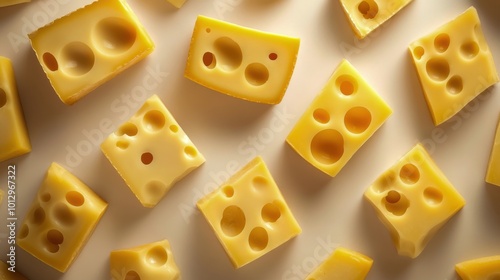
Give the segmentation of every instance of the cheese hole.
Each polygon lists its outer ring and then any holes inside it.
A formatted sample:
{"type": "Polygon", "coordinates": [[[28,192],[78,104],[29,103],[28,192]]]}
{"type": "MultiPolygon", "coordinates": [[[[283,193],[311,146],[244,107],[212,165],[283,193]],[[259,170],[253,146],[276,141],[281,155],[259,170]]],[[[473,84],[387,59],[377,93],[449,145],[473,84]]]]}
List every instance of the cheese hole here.
{"type": "Polygon", "coordinates": [[[276,204],[280,203],[276,201],[275,202],[264,205],[261,211],[261,215],[263,220],[266,222],[274,223],[275,222],[281,217],[281,211],[279,206],[276,204]]]}
{"type": "Polygon", "coordinates": [[[450,70],[448,62],[445,59],[441,58],[432,58],[427,62],[426,67],[426,71],[430,78],[436,81],[442,81],[446,79],[449,76],[450,70]]]}
{"type": "Polygon", "coordinates": [[[488,46],[481,28],[480,24],[476,24],[474,27],[474,31],[476,39],[478,42],[480,49],[484,50],[482,51],[486,51],[488,50],[488,46]]]}
{"type": "Polygon", "coordinates": [[[91,48],[86,44],[82,42],[71,42],[63,47],[60,60],[61,64],[61,70],[62,70],[69,75],[75,76],[79,76],[83,75],[87,73],[93,68],[95,60],[95,55],[91,48]]]}
{"type": "Polygon", "coordinates": [[[313,118],[318,122],[322,124],[325,124],[329,122],[330,120],[330,115],[325,109],[319,108],[313,112],[313,118]]]}
{"type": "Polygon", "coordinates": [[[33,213],[32,222],[39,225],[43,223],[45,219],[45,212],[42,207],[37,207],[35,211],[33,213]]]}
{"type": "Polygon", "coordinates": [[[68,203],[74,206],[78,206],[76,207],[83,205],[85,201],[84,196],[79,192],[75,191],[71,191],[66,194],[66,199],[68,203]]]}
{"type": "Polygon", "coordinates": [[[434,187],[427,187],[424,191],[423,196],[424,194],[424,199],[428,205],[434,206],[438,205],[442,202],[443,198],[443,196],[442,192],[438,189],[434,187]]]}
{"type": "Polygon", "coordinates": [[[380,194],[386,191],[387,191],[394,182],[396,178],[395,174],[392,172],[388,172],[386,173],[385,173],[379,178],[374,182],[370,188],[375,192],[380,194]]]}
{"type": "Polygon", "coordinates": [[[141,155],[141,162],[146,165],[148,165],[152,163],[153,159],[153,155],[151,153],[147,152],[146,152],[141,155]]]}
{"type": "Polygon", "coordinates": [[[478,44],[474,41],[470,41],[462,44],[460,48],[460,52],[463,57],[467,59],[472,59],[477,56],[477,55],[479,52],[479,48],[478,44]]]}
{"type": "Polygon", "coordinates": [[[267,231],[262,227],[257,227],[253,228],[249,235],[248,240],[251,249],[255,251],[261,251],[265,249],[267,247],[269,239],[267,231]]]}
{"type": "Polygon", "coordinates": [[[219,37],[214,43],[215,57],[216,55],[218,64],[223,70],[227,71],[231,71],[236,69],[240,67],[243,57],[241,49],[238,43],[228,37],[219,37]]]}
{"type": "Polygon", "coordinates": [[[329,165],[335,163],[343,156],[344,150],[344,140],[342,134],[337,131],[338,130],[328,129],[320,132],[315,135],[312,140],[310,149],[313,156],[318,162],[329,165]]]}
{"type": "Polygon", "coordinates": [[[195,159],[193,158],[197,157],[198,153],[196,149],[192,146],[187,146],[184,148],[184,152],[186,156],[190,159],[195,159]]]}
{"type": "Polygon", "coordinates": [[[0,89],[0,108],[1,108],[6,105],[7,101],[7,96],[5,91],[1,88],[0,89]]]}
{"type": "Polygon", "coordinates": [[[418,59],[416,60],[420,60],[423,56],[425,53],[425,51],[423,47],[419,46],[418,46],[414,48],[413,53],[415,57],[416,58],[418,59]]]}
{"type": "Polygon", "coordinates": [[[437,51],[443,53],[441,52],[445,52],[448,48],[450,43],[450,39],[449,35],[445,33],[440,33],[442,34],[437,35],[434,40],[434,46],[437,51]]]}
{"type": "Polygon", "coordinates": [[[152,132],[155,132],[160,130],[164,127],[165,123],[165,117],[163,113],[157,110],[151,110],[146,113],[143,118],[143,122],[146,129],[152,132]]]}
{"type": "Polygon", "coordinates": [[[352,76],[348,75],[341,75],[343,76],[339,76],[336,80],[336,85],[342,94],[347,96],[352,94],[356,92],[357,90],[357,83],[355,79],[352,76]]]}
{"type": "Polygon", "coordinates": [[[125,276],[124,280],[141,280],[141,278],[138,273],[132,270],[133,271],[128,271],[125,276]]]}
{"type": "Polygon", "coordinates": [[[387,193],[387,194],[383,200],[383,204],[384,204],[387,211],[397,216],[401,216],[404,215],[409,207],[410,203],[408,199],[402,194],[397,191],[393,190],[392,190],[387,193]]]}
{"type": "Polygon", "coordinates": [[[46,239],[49,242],[46,245],[48,251],[54,253],[58,252],[60,248],[59,249],[59,245],[63,243],[64,239],[63,235],[60,231],[55,229],[52,229],[47,232],[46,239]]]}
{"type": "Polygon", "coordinates": [[[117,140],[116,146],[121,149],[127,149],[129,145],[129,142],[127,141],[119,140],[118,142],[117,140]]]}
{"type": "Polygon", "coordinates": [[[61,224],[67,226],[71,225],[75,222],[76,218],[75,214],[71,211],[67,205],[60,203],[62,204],[57,204],[54,208],[54,216],[56,221],[61,224]]]}
{"type": "Polygon", "coordinates": [[[401,198],[401,196],[399,192],[391,190],[392,191],[389,191],[385,199],[386,199],[387,202],[392,204],[395,203],[399,202],[401,198]]]}
{"type": "Polygon", "coordinates": [[[126,135],[131,137],[136,135],[138,132],[138,130],[135,124],[128,122],[125,123],[119,127],[116,134],[119,136],[126,135]]]}
{"type": "Polygon", "coordinates": [[[225,186],[223,189],[223,194],[228,198],[229,198],[233,197],[234,193],[234,190],[232,186],[225,186]]]}
{"type": "Polygon", "coordinates": [[[205,52],[202,59],[203,60],[203,64],[209,69],[214,69],[216,66],[216,59],[214,54],[210,52],[205,52]]]}
{"type": "Polygon", "coordinates": [[[166,251],[163,247],[159,246],[155,246],[148,251],[146,257],[147,262],[151,265],[156,266],[162,266],[166,264],[168,260],[168,255],[166,251]]]}
{"type": "Polygon", "coordinates": [[[414,164],[408,163],[403,166],[400,170],[400,174],[399,175],[402,181],[407,184],[414,184],[418,182],[420,178],[420,174],[419,170],[414,164]]]}
{"type": "Polygon", "coordinates": [[[246,222],[246,218],[244,213],[240,207],[232,205],[225,208],[223,212],[223,216],[220,223],[220,226],[223,232],[226,236],[233,237],[239,235],[243,230],[245,226],[246,222]]]}
{"type": "Polygon", "coordinates": [[[365,19],[373,19],[378,13],[378,4],[373,0],[363,0],[365,1],[361,1],[358,6],[358,11],[362,14],[365,19]]]}
{"type": "Polygon", "coordinates": [[[179,131],[179,127],[176,125],[170,125],[169,128],[171,132],[176,133],[179,131]]]}
{"type": "Polygon", "coordinates": [[[167,189],[164,183],[161,182],[156,180],[151,180],[153,181],[150,181],[146,184],[145,189],[150,198],[154,198],[161,197],[166,190],[167,189]]]}
{"type": "Polygon", "coordinates": [[[22,239],[26,238],[29,234],[29,227],[25,224],[24,223],[21,227],[20,232],[19,230],[18,236],[21,240],[22,239]]]}
{"type": "Polygon", "coordinates": [[[252,184],[255,189],[259,191],[261,191],[265,190],[268,186],[268,181],[265,177],[259,176],[257,176],[252,179],[252,184]]]}
{"type": "Polygon", "coordinates": [[[43,193],[40,197],[41,201],[45,202],[49,202],[51,198],[51,197],[50,193],[43,193]]]}
{"type": "Polygon", "coordinates": [[[124,19],[116,17],[108,17],[98,22],[94,31],[95,31],[93,39],[100,51],[113,55],[120,54],[130,49],[134,44],[136,40],[137,34],[136,28],[128,21],[124,19]]]}
{"type": "Polygon", "coordinates": [[[344,122],[345,126],[349,131],[353,133],[358,134],[362,133],[367,130],[371,123],[372,117],[370,111],[364,107],[355,107],[348,110],[344,117],[344,122]]]}
{"type": "Polygon", "coordinates": [[[245,72],[245,77],[248,83],[255,86],[260,86],[264,84],[268,81],[269,77],[269,72],[266,66],[260,63],[251,63],[246,67],[245,72]]]}
{"type": "Polygon", "coordinates": [[[51,71],[57,71],[59,67],[58,64],[57,60],[53,54],[48,52],[46,52],[42,55],[42,59],[45,66],[51,71]]]}
{"type": "Polygon", "coordinates": [[[446,85],[446,87],[447,91],[451,94],[459,94],[463,89],[463,82],[461,77],[457,75],[453,75],[448,81],[446,85]]]}
{"type": "Polygon", "coordinates": [[[270,53],[268,57],[269,57],[269,59],[273,61],[277,59],[278,57],[279,56],[275,53],[270,53]]]}
{"type": "Polygon", "coordinates": [[[206,28],[205,32],[206,30],[206,33],[210,33],[211,31],[211,29],[210,28],[206,28]]]}

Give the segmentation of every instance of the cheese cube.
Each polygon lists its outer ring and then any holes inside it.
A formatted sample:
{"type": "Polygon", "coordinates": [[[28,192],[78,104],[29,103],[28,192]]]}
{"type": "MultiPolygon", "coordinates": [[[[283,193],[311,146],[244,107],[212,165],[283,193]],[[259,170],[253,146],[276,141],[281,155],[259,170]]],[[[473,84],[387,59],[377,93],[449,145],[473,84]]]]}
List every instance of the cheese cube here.
{"type": "Polygon", "coordinates": [[[325,86],[298,121],[286,139],[292,148],[308,162],[325,173],[333,177],[338,173],[361,146],[367,141],[392,113],[391,109],[384,101],[370,86],[347,60],[343,60],[334,72],[325,86]]]}
{"type": "Polygon", "coordinates": [[[440,27],[431,33],[417,40],[409,45],[409,51],[412,57],[428,107],[435,125],[441,124],[456,114],[474,98],[486,89],[499,81],[498,75],[492,55],[484,36],[476,9],[471,7],[453,20],[440,27]]]}
{"type": "Polygon", "coordinates": [[[19,272],[18,273],[17,268],[15,272],[13,272],[9,271],[7,264],[2,261],[0,261],[0,279],[3,280],[27,280],[27,278],[19,272]]]}
{"type": "Polygon", "coordinates": [[[110,253],[110,261],[111,275],[113,280],[141,279],[144,280],[153,279],[170,280],[178,280],[180,273],[173,256],[169,242],[166,240],[161,240],[161,241],[150,243],[127,249],[115,250],[110,253]]]}
{"type": "Polygon", "coordinates": [[[256,157],[234,175],[218,189],[198,201],[197,206],[213,229],[235,268],[238,268],[262,256],[300,233],[301,229],[291,212],[270,173],[261,157],[256,157]]]}
{"type": "Polygon", "coordinates": [[[493,280],[500,279],[500,255],[495,255],[497,256],[492,256],[475,259],[462,262],[455,265],[455,270],[462,280],[493,280]]]}
{"type": "Polygon", "coordinates": [[[31,146],[24,118],[22,109],[17,90],[14,72],[11,61],[9,59],[0,56],[0,124],[1,130],[0,137],[0,161],[3,161],[31,152],[31,146]]]}
{"type": "Polygon", "coordinates": [[[329,280],[333,279],[352,280],[362,280],[366,278],[366,276],[370,270],[373,263],[372,259],[360,253],[344,248],[338,248],[310,274],[307,276],[306,280],[329,280]]]}
{"type": "Polygon", "coordinates": [[[170,3],[177,8],[181,8],[187,0],[166,0],[170,3]]]}
{"type": "Polygon", "coordinates": [[[14,5],[24,3],[30,2],[32,0],[0,0],[0,7],[2,7],[14,5]]]}
{"type": "Polygon", "coordinates": [[[193,32],[185,72],[186,77],[206,87],[231,96],[254,102],[270,104],[276,104],[281,102],[290,81],[296,62],[299,47],[300,39],[260,31],[232,24],[222,21],[202,16],[198,16],[193,32]]]}
{"type": "Polygon", "coordinates": [[[144,58],[153,51],[154,45],[150,38],[125,0],[99,0],[60,18],[37,30],[29,35],[32,47],[53,88],[63,102],[69,105],[74,103],[94,89],[144,58]]]}
{"type": "Polygon", "coordinates": [[[364,0],[360,1],[344,0],[339,0],[345,14],[348,19],[352,29],[358,38],[362,39],[397,13],[413,0],[364,0]]]}
{"type": "Polygon", "coordinates": [[[498,186],[500,186],[500,118],[497,126],[495,139],[493,145],[493,146],[490,157],[487,173],[486,178],[486,182],[498,186]]]}
{"type": "Polygon", "coordinates": [[[154,207],[175,183],[200,165],[205,162],[205,158],[197,149],[164,105],[157,95],[152,95],[133,116],[105,139],[101,145],[101,150],[124,180],[144,207],[154,207]]]}
{"type": "Polygon", "coordinates": [[[417,145],[385,172],[365,191],[364,196],[373,206],[379,218],[389,231],[400,255],[416,258],[422,251],[432,237],[450,218],[464,206],[465,202],[463,198],[454,188],[450,182],[441,171],[421,144],[417,145]]]}
{"type": "Polygon", "coordinates": [[[50,266],[61,272],[65,272],[80,252],[107,208],[107,204],[85,184],[72,174],[56,163],[52,163],[21,226],[20,230],[17,236],[17,244],[26,251],[50,266]]]}

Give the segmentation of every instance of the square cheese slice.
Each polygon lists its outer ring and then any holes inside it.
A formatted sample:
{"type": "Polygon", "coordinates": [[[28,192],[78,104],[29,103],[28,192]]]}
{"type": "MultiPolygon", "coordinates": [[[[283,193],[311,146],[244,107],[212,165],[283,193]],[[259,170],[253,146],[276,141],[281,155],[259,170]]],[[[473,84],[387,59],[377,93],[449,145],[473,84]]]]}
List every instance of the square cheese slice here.
{"type": "Polygon", "coordinates": [[[52,163],[20,228],[17,238],[17,244],[26,251],[45,263],[61,272],[65,272],[75,259],[86,243],[107,207],[106,203],[85,184],[72,174],[56,163],[52,163]]]}
{"type": "Polygon", "coordinates": [[[254,102],[270,104],[276,104],[281,102],[293,73],[299,49],[300,39],[261,31],[240,26],[219,20],[203,16],[198,16],[193,32],[185,72],[186,77],[206,87],[231,96],[254,102]]]}
{"type": "Polygon", "coordinates": [[[32,0],[0,0],[0,7],[2,7],[14,5],[24,3],[30,2],[32,0]]]}
{"type": "Polygon", "coordinates": [[[234,175],[218,189],[198,201],[197,205],[214,231],[234,266],[238,268],[262,256],[300,233],[301,229],[291,212],[274,180],[261,157],[256,157],[234,175]]]}
{"type": "Polygon", "coordinates": [[[429,34],[415,41],[409,45],[409,51],[416,69],[425,98],[435,125],[441,124],[456,114],[480,93],[499,81],[498,75],[490,49],[483,34],[480,21],[475,7],[471,7],[451,21],[438,28],[429,34]]]}
{"type": "Polygon", "coordinates": [[[287,143],[300,155],[312,165],[332,177],[336,176],[358,149],[367,141],[392,113],[391,109],[347,60],[343,60],[334,72],[325,86],[298,121],[286,139],[287,143]]]}
{"type": "Polygon", "coordinates": [[[11,61],[7,58],[0,56],[0,126],[1,130],[0,135],[0,161],[3,161],[31,152],[31,145],[26,126],[22,108],[18,94],[14,71],[11,61]]]}
{"type": "Polygon", "coordinates": [[[364,280],[372,267],[373,261],[371,258],[360,253],[345,248],[339,247],[310,274],[306,278],[306,280],[331,280],[335,279],[348,280],[364,280]]]}
{"type": "Polygon", "coordinates": [[[494,255],[496,256],[491,256],[474,259],[462,262],[455,265],[455,270],[462,280],[495,280],[500,279],[500,255],[494,255]]]}
{"type": "Polygon", "coordinates": [[[17,271],[17,267],[15,272],[10,271],[8,265],[2,261],[0,261],[0,279],[3,280],[27,280],[27,278],[19,272],[17,271]]]}
{"type": "Polygon", "coordinates": [[[43,69],[56,93],[63,102],[69,105],[74,103],[94,89],[136,63],[152,52],[154,48],[154,44],[134,13],[125,0],[99,0],[60,18],[28,35],[32,46],[43,69]]]}
{"type": "Polygon", "coordinates": [[[178,266],[176,265],[170,244],[167,240],[162,240],[155,242],[146,244],[131,248],[125,249],[115,250],[110,253],[110,264],[112,280],[141,280],[155,279],[162,280],[179,280],[180,274],[178,266]]]}
{"type": "Polygon", "coordinates": [[[486,177],[486,182],[498,186],[500,186],[500,118],[497,126],[496,133],[492,149],[488,166],[486,177]]]}
{"type": "Polygon", "coordinates": [[[418,256],[435,233],[457,212],[465,205],[465,201],[441,171],[421,144],[417,144],[394,165],[378,177],[374,183],[365,191],[364,196],[373,207],[379,218],[389,231],[399,254],[413,258],[418,256]]]}
{"type": "Polygon", "coordinates": [[[188,137],[156,94],[147,99],[140,109],[127,121],[105,139],[101,145],[101,150],[124,180],[144,207],[154,207],[175,183],[203,163],[205,159],[188,137]]]}

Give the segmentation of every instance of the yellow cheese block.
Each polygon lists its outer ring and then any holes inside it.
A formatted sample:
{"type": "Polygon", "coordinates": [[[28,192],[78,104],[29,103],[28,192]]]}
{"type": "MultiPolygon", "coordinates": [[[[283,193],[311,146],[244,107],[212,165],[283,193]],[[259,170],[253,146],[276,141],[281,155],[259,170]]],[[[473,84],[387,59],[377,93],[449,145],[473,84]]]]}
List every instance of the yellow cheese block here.
{"type": "Polygon", "coordinates": [[[181,8],[187,0],[166,0],[170,3],[177,8],[181,8]]]}
{"type": "Polygon", "coordinates": [[[3,200],[4,193],[3,190],[0,189],[0,206],[2,204],[3,200]]]}
{"type": "Polygon", "coordinates": [[[276,104],[281,102],[290,81],[295,65],[299,48],[300,39],[259,31],[203,16],[198,16],[193,32],[185,72],[186,77],[204,86],[228,95],[250,101],[271,104],[276,104]]]}
{"type": "Polygon", "coordinates": [[[2,261],[0,261],[0,280],[27,280],[27,278],[19,272],[17,270],[14,272],[9,271],[8,266],[7,264],[2,261]]]}
{"type": "Polygon", "coordinates": [[[431,33],[410,44],[409,48],[424,94],[427,103],[435,125],[441,124],[456,114],[473,99],[487,88],[499,81],[498,75],[491,52],[484,36],[476,9],[471,7],[453,20],[438,28],[431,33]]]}
{"type": "Polygon", "coordinates": [[[339,247],[309,275],[307,276],[306,280],[331,280],[335,279],[344,280],[363,280],[369,272],[374,261],[369,257],[357,252],[345,248],[339,247]]]}
{"type": "Polygon", "coordinates": [[[169,242],[166,240],[161,240],[161,241],[150,243],[127,249],[115,250],[110,253],[110,264],[112,280],[176,280],[180,278],[180,273],[173,256],[169,242]]]}
{"type": "Polygon", "coordinates": [[[175,183],[200,165],[205,162],[205,158],[197,149],[164,105],[157,95],[152,95],[133,116],[105,139],[101,145],[102,151],[144,207],[154,207],[175,183]]]}
{"type": "Polygon", "coordinates": [[[107,208],[107,204],[85,184],[72,174],[56,163],[52,163],[21,226],[20,230],[17,236],[17,243],[20,247],[45,263],[61,272],[65,272],[80,252],[107,208]]]}
{"type": "Polygon", "coordinates": [[[486,182],[493,184],[497,186],[500,186],[500,118],[497,127],[496,134],[491,153],[486,177],[486,182]]]}
{"type": "Polygon", "coordinates": [[[154,44],[128,5],[124,0],[99,0],[58,19],[47,25],[29,34],[32,47],[54,90],[65,104],[72,104],[100,85],[104,83],[150,54],[154,48],[154,44]]]}
{"type": "Polygon", "coordinates": [[[291,212],[270,173],[261,157],[256,157],[234,175],[218,189],[198,201],[197,206],[213,229],[234,266],[238,268],[262,256],[300,233],[301,229],[291,212]]]}
{"type": "Polygon", "coordinates": [[[352,29],[358,38],[362,39],[393,16],[413,0],[364,0],[360,1],[344,0],[340,0],[341,5],[343,8],[344,12],[348,19],[352,29]]]}
{"type": "Polygon", "coordinates": [[[7,58],[0,56],[0,141],[0,161],[4,161],[11,158],[25,154],[31,151],[31,146],[24,118],[22,109],[17,90],[14,72],[11,61],[7,58]]]}
{"type": "Polygon", "coordinates": [[[14,5],[24,3],[31,2],[31,0],[0,0],[0,7],[2,7],[14,5]]]}
{"type": "Polygon", "coordinates": [[[457,212],[465,205],[465,201],[441,171],[421,144],[417,145],[385,172],[365,191],[364,196],[373,206],[379,218],[390,232],[391,236],[400,255],[416,258],[422,251],[434,234],[457,212]]]}
{"type": "Polygon", "coordinates": [[[286,139],[292,148],[311,164],[331,177],[336,176],[358,149],[367,141],[392,113],[391,109],[361,76],[347,60],[343,60],[334,72],[325,86],[298,121],[286,139]]]}
{"type": "Polygon", "coordinates": [[[460,276],[462,280],[496,280],[500,279],[500,255],[495,255],[497,256],[492,256],[480,258],[462,262],[455,265],[456,272],[460,276]]]}

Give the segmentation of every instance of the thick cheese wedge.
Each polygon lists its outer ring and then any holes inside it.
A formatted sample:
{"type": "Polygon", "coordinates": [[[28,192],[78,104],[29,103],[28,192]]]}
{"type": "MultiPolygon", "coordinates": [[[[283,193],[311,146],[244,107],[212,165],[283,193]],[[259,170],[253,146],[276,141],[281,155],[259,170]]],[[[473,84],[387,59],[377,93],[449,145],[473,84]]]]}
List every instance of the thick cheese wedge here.
{"type": "Polygon", "coordinates": [[[487,172],[486,177],[486,182],[498,186],[500,186],[500,118],[497,126],[496,133],[491,153],[487,172]]]}
{"type": "Polygon", "coordinates": [[[32,0],[0,0],[0,7],[2,7],[14,5],[24,3],[30,2],[32,0]]]}
{"type": "Polygon", "coordinates": [[[27,280],[27,278],[19,272],[18,271],[14,272],[9,271],[8,268],[9,268],[7,264],[2,261],[0,261],[0,280],[27,280]]]}
{"type": "Polygon", "coordinates": [[[379,218],[390,232],[391,236],[400,255],[416,258],[422,251],[434,234],[457,212],[465,205],[465,201],[441,171],[421,144],[417,145],[385,172],[365,191],[364,196],[374,208],[379,218]]]}
{"type": "Polygon", "coordinates": [[[21,226],[17,238],[17,244],[26,251],[50,266],[62,272],[66,271],[84,246],[106,209],[108,205],[85,184],[72,174],[56,163],[52,163],[21,226]]]}
{"type": "Polygon", "coordinates": [[[495,280],[500,279],[500,255],[495,255],[497,256],[492,256],[475,259],[462,262],[455,265],[455,270],[462,280],[495,280]]]}
{"type": "Polygon", "coordinates": [[[13,67],[11,61],[7,58],[0,56],[0,126],[1,130],[0,137],[0,161],[3,161],[31,152],[31,146],[20,101],[18,94],[13,67]]]}
{"type": "Polygon", "coordinates": [[[357,252],[344,248],[338,248],[310,274],[307,276],[306,280],[332,280],[336,279],[343,280],[361,280],[365,279],[371,268],[374,261],[369,257],[357,252]]]}
{"type": "Polygon", "coordinates": [[[205,159],[188,137],[156,94],[147,99],[141,108],[127,121],[105,139],[101,145],[101,150],[124,180],[144,207],[154,207],[175,183],[203,163],[205,159]]]}
{"type": "Polygon", "coordinates": [[[259,31],[203,16],[198,16],[193,32],[185,72],[186,77],[204,86],[228,95],[250,101],[271,104],[276,104],[281,102],[290,81],[295,65],[299,48],[300,39],[259,31]]]}
{"type": "Polygon", "coordinates": [[[187,0],[166,0],[170,3],[177,8],[181,8],[187,0]]]}
{"type": "Polygon", "coordinates": [[[238,268],[262,256],[300,233],[301,229],[291,212],[270,173],[261,157],[256,157],[234,175],[218,189],[198,201],[197,206],[203,214],[216,234],[234,266],[238,268]]]}
{"type": "Polygon", "coordinates": [[[161,241],[150,243],[127,249],[115,250],[110,253],[110,261],[111,275],[113,280],[154,280],[158,279],[165,280],[176,280],[180,278],[180,273],[173,256],[169,242],[166,240],[161,240],[161,241]]]}
{"type": "Polygon", "coordinates": [[[99,0],[62,17],[28,35],[29,36],[32,47],[54,90],[65,104],[72,104],[100,85],[104,83],[150,54],[154,50],[154,45],[150,38],[125,0],[99,0]]]}
{"type": "Polygon", "coordinates": [[[333,177],[338,173],[361,146],[367,141],[392,113],[391,109],[377,93],[370,86],[347,60],[343,60],[334,72],[325,86],[298,121],[286,139],[287,143],[308,162],[325,173],[333,177]]]}
{"type": "Polygon", "coordinates": [[[348,19],[352,29],[355,33],[357,37],[361,39],[367,36],[371,32],[388,20],[413,0],[364,0],[360,1],[344,0],[340,0],[341,5],[343,8],[344,12],[348,19]]]}
{"type": "Polygon", "coordinates": [[[417,40],[409,45],[409,51],[412,57],[434,124],[439,125],[455,115],[473,99],[487,88],[499,81],[498,75],[491,52],[484,36],[476,9],[471,7],[453,20],[440,27],[431,33],[417,40]]]}

